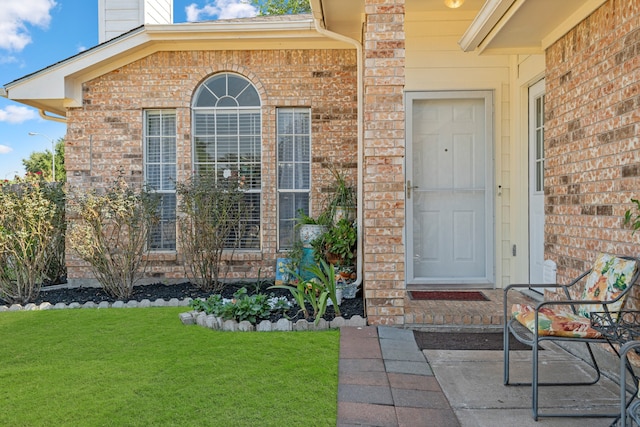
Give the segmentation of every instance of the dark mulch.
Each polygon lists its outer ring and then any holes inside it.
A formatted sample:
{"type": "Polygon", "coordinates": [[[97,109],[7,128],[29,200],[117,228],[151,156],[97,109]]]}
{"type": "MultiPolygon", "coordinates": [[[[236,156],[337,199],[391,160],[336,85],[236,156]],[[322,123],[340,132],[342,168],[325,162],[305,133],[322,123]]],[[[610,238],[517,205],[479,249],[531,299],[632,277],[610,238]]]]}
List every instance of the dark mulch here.
{"type": "MultiPolygon", "coordinates": [[[[414,335],[419,348],[425,350],[503,350],[503,332],[464,333],[432,332],[414,331],[414,335]]],[[[510,336],[510,349],[517,350],[529,350],[531,347],[524,345],[510,336]]]]}
{"type": "MultiPolygon", "coordinates": [[[[126,302],[132,300],[140,301],[146,298],[152,302],[159,298],[168,301],[173,298],[181,300],[188,298],[207,298],[214,293],[207,291],[203,291],[188,281],[180,284],[167,285],[159,283],[147,285],[135,286],[132,296],[124,300],[126,302]]],[[[37,298],[32,302],[38,305],[46,301],[54,305],[58,303],[68,304],[75,302],[82,304],[91,301],[97,304],[104,301],[112,303],[118,300],[105,292],[102,288],[88,287],[49,289],[45,287],[41,291],[37,298]]],[[[284,296],[291,300],[292,296],[289,291],[281,289],[266,289],[274,283],[270,281],[263,281],[259,283],[253,282],[236,282],[227,284],[220,293],[225,298],[232,298],[234,293],[241,287],[245,287],[250,295],[258,291],[267,295],[284,296]]],[[[340,308],[342,317],[346,319],[356,315],[364,316],[364,304],[360,290],[358,294],[354,299],[343,299],[340,308]]],[[[335,313],[333,307],[328,307],[324,317],[328,321],[335,319],[335,313]]],[[[284,314],[293,321],[302,318],[301,314],[294,310],[284,314]]],[[[284,315],[278,315],[270,320],[274,321],[284,315]]],[[[0,298],[0,305],[5,304],[0,298]]]]}

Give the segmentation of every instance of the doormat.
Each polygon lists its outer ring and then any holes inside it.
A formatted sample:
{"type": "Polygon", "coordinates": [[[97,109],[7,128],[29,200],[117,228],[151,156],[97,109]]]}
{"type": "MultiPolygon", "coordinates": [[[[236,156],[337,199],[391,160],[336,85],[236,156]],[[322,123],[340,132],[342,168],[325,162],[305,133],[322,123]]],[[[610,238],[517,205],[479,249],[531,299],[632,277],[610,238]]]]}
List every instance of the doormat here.
{"type": "Polygon", "coordinates": [[[476,291],[408,291],[412,300],[434,300],[457,301],[490,301],[482,292],[476,291]]]}
{"type": "MultiPolygon", "coordinates": [[[[414,330],[414,336],[417,344],[420,350],[503,350],[503,332],[472,333],[426,332],[414,330]]],[[[512,336],[510,336],[510,350],[530,350],[531,347],[521,343],[512,336]]],[[[539,350],[544,350],[540,346],[539,350]]]]}

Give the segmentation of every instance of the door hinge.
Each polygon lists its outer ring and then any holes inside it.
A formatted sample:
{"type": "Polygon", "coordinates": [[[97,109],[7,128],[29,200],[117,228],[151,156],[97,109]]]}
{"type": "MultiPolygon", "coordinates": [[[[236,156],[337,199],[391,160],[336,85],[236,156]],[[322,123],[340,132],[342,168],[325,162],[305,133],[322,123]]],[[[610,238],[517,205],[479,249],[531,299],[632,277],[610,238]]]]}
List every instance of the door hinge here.
{"type": "Polygon", "coordinates": [[[512,247],[512,255],[515,256],[516,256],[517,251],[517,247],[516,244],[513,244],[512,247]]]}

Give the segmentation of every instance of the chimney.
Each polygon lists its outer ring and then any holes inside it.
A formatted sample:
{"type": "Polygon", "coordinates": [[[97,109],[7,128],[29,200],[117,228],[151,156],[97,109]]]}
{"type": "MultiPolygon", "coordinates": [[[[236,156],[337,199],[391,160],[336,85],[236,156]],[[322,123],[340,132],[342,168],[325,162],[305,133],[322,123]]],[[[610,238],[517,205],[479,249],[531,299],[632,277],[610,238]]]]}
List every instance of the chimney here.
{"type": "Polygon", "coordinates": [[[98,0],[98,17],[99,43],[102,43],[140,26],[148,24],[173,24],[173,0],[98,0]]]}

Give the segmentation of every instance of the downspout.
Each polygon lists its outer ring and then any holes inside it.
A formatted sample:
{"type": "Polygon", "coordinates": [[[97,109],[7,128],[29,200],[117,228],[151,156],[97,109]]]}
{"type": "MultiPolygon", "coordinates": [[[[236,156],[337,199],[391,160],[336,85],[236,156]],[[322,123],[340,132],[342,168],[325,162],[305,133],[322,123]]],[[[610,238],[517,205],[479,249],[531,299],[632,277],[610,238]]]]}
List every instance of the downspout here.
{"type": "MultiPolygon", "coordinates": [[[[363,280],[363,238],[362,234],[363,226],[363,155],[364,151],[363,146],[363,78],[362,74],[363,54],[363,49],[361,43],[356,40],[343,35],[328,30],[324,27],[324,23],[319,20],[314,12],[313,22],[317,32],[329,38],[351,44],[356,48],[357,54],[357,159],[357,215],[356,219],[357,223],[357,248],[356,271],[356,278],[355,285],[359,287],[363,280]]],[[[322,8],[322,0],[319,0],[317,4],[322,8]]],[[[320,11],[322,16],[325,15],[320,11]]]]}

